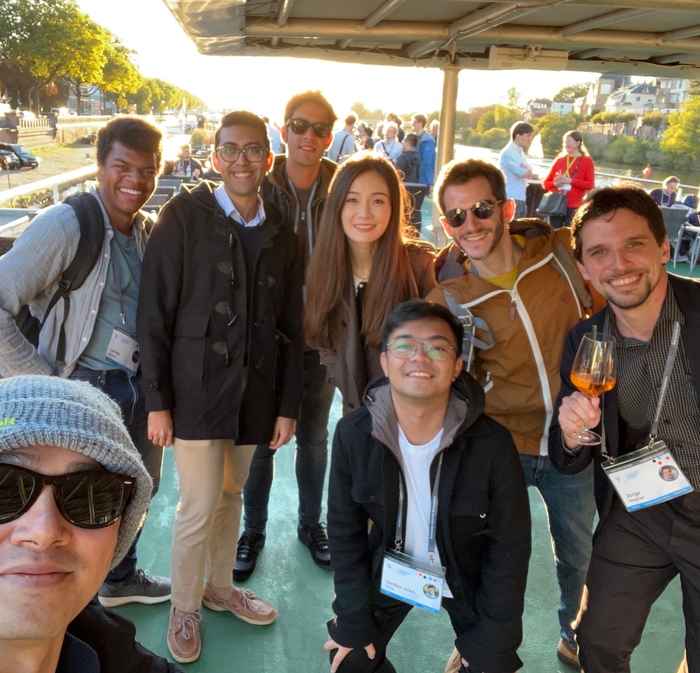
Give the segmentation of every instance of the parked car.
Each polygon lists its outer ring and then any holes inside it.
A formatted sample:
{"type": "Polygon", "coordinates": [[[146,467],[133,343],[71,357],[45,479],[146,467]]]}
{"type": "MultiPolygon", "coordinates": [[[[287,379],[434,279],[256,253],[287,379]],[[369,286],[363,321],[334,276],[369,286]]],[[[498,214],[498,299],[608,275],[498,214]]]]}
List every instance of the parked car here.
{"type": "Polygon", "coordinates": [[[21,166],[20,160],[14,152],[10,150],[0,149],[0,170],[18,170],[21,166]]]}
{"type": "Polygon", "coordinates": [[[19,162],[19,168],[36,168],[39,164],[39,159],[28,150],[19,144],[7,143],[0,143],[0,151],[10,152],[10,153],[14,154],[19,162]]]}

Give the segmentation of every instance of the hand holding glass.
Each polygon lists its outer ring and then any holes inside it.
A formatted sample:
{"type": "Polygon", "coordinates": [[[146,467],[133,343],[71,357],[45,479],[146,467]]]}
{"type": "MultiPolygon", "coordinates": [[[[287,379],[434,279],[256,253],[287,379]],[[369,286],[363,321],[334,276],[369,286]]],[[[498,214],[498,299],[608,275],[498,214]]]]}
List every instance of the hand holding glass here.
{"type": "MultiPolygon", "coordinates": [[[[596,338],[591,334],[585,334],[580,343],[572,367],[570,378],[573,385],[582,393],[588,397],[597,397],[614,388],[616,381],[614,350],[614,340],[609,338],[596,338]]],[[[585,428],[575,437],[579,445],[591,446],[600,444],[602,438],[598,434],[585,428]]]]}

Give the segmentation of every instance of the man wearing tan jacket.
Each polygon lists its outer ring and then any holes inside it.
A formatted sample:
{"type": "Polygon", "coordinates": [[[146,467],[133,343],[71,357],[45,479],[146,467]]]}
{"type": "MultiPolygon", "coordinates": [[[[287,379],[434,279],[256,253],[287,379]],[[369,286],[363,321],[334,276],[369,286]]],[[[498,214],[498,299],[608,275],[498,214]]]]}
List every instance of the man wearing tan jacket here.
{"type": "Polygon", "coordinates": [[[560,592],[559,621],[561,637],[556,650],[561,661],[578,667],[577,649],[571,625],[577,611],[590,557],[594,506],[591,469],[572,476],[558,473],[548,458],[548,432],[559,387],[559,366],[566,334],[584,316],[586,292],[571,255],[568,229],[554,231],[538,219],[513,221],[515,201],[507,199],[503,174],[495,166],[475,159],[446,165],[436,185],[443,229],[465,259],[456,277],[444,281],[427,299],[447,305],[467,326],[474,325],[464,357],[485,390],[485,413],[509,429],[520,455],[527,485],[538,488],[547,510],[560,592]]]}

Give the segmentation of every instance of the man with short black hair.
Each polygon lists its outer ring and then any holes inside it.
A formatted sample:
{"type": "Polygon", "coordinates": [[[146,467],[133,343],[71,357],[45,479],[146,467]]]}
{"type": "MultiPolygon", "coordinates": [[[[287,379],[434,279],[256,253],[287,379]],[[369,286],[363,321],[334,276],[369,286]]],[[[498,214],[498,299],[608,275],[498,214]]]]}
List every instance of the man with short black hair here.
{"type": "Polygon", "coordinates": [[[548,458],[548,435],[556,396],[560,383],[556,375],[567,333],[583,317],[589,297],[570,251],[570,231],[554,231],[542,220],[513,220],[515,202],[507,198],[504,176],[496,166],[479,160],[455,161],[445,166],[436,185],[442,224],[446,235],[463,255],[460,267],[453,263],[453,274],[429,295],[428,299],[447,305],[470,326],[470,367],[486,391],[485,412],[512,432],[528,486],[538,489],[547,510],[560,596],[558,616],[561,637],[557,645],[558,656],[569,665],[577,666],[576,647],[571,623],[576,616],[590,556],[594,506],[591,468],[577,475],[560,475],[548,458]]]}
{"type": "Polygon", "coordinates": [[[180,153],[178,160],[175,164],[172,175],[179,177],[198,179],[202,176],[203,169],[201,163],[195,159],[191,157],[191,149],[189,144],[185,144],[181,146],[180,153]]]}
{"type": "MultiPolygon", "coordinates": [[[[331,133],[336,116],[330,104],[319,91],[306,91],[291,98],[285,109],[285,124],[281,130],[283,139],[287,146],[287,154],[277,156],[262,188],[265,203],[271,202],[284,217],[285,226],[297,235],[298,253],[303,265],[304,273],[315,244],[322,211],[336,164],[323,156],[331,141],[331,133]]],[[[330,562],[325,528],[321,522],[322,495],[327,462],[327,425],[334,392],[318,352],[307,348],[303,355],[303,395],[296,433],[296,470],[299,498],[297,534],[301,542],[307,546],[314,563],[327,568],[330,562]]],[[[245,529],[238,543],[233,579],[244,581],[254,572],[258,557],[265,543],[269,499],[273,476],[273,459],[277,448],[261,444],[255,452],[244,494],[245,529]]]]}
{"type": "Polygon", "coordinates": [[[415,299],[398,305],[388,317],[383,331],[381,365],[387,378],[370,385],[366,405],[340,420],[335,431],[328,499],[330,545],[335,588],[334,617],[328,624],[332,673],[392,673],[396,671],[386,656],[387,645],[413,605],[435,612],[446,608],[455,631],[460,672],[515,672],[522,664],[516,653],[522,639],[522,615],[530,546],[530,517],[525,483],[510,433],[483,414],[484,392],[462,368],[463,326],[444,307],[415,299]]]}
{"type": "Polygon", "coordinates": [[[46,376],[18,376],[0,380],[0,670],[6,673],[176,673],[180,670],[136,644],[134,625],[91,600],[107,574],[129,550],[146,513],[152,488],[150,477],[123,422],[119,405],[88,383],[46,376]]]}
{"type": "Polygon", "coordinates": [[[357,151],[354,134],[354,130],[357,119],[354,114],[349,114],[344,121],[344,127],[336,132],[333,138],[333,142],[327,152],[327,158],[335,162],[340,163],[357,151]]]}
{"type": "Polygon", "coordinates": [[[499,165],[506,178],[506,193],[508,198],[515,200],[516,206],[515,219],[525,217],[527,212],[526,199],[527,180],[538,178],[527,160],[527,152],[532,142],[534,129],[529,123],[520,121],[513,124],[510,130],[512,140],[504,147],[499,156],[499,165]]]}
{"type": "MultiPolygon", "coordinates": [[[[143,256],[150,223],[147,215],[139,211],[154,190],[161,159],[161,132],[140,118],[121,117],[111,121],[99,131],[97,141],[97,190],[93,192],[104,229],[104,239],[95,265],[81,286],[45,314],[64,274],[76,256],[81,236],[81,226],[75,210],[67,203],[57,204],[41,212],[17,240],[11,250],[0,259],[0,287],[0,375],[49,374],[89,381],[112,397],[120,406],[133,441],[139,450],[154,482],[154,496],[158,489],[163,451],[148,440],[136,335],[136,317],[143,256]],[[42,321],[37,348],[28,341],[19,329],[15,319],[23,305],[28,305],[33,316],[42,321]]],[[[111,607],[134,602],[150,604],[166,601],[171,597],[169,580],[151,576],[137,568],[136,542],[138,537],[119,565],[112,569],[100,591],[100,602],[111,607]]]]}
{"type": "Polygon", "coordinates": [[[560,368],[561,388],[549,439],[550,456],[560,470],[570,475],[595,466],[595,490],[599,519],[577,632],[582,668],[588,673],[629,673],[631,654],[640,641],[650,608],[670,582],[679,574],[686,628],[687,671],[700,671],[700,635],[696,626],[700,605],[700,493],[700,298],[700,286],[691,280],[667,274],[670,246],[659,207],[642,189],[625,186],[598,190],[579,208],[572,222],[576,257],[582,274],[608,301],[607,308],[574,328],[568,335],[560,368]],[[571,382],[572,363],[582,337],[594,330],[601,336],[613,336],[617,376],[615,388],[601,397],[588,397],[575,390],[571,382]],[[647,449],[627,471],[618,459],[614,475],[604,473],[603,464],[608,458],[619,459],[649,444],[652,435],[666,445],[659,456],[647,449]],[[676,324],[680,334],[676,359],[667,382],[667,393],[657,428],[653,425],[676,324]],[[578,435],[584,428],[596,429],[604,438],[600,446],[582,446],[578,435]],[[659,474],[662,464],[668,477],[675,476],[665,488],[659,474]],[[652,484],[637,477],[647,468],[651,472],[652,484]],[[614,489],[612,479],[627,486],[614,489]]]}
{"type": "Polygon", "coordinates": [[[214,166],[223,178],[221,186],[204,181],[190,191],[179,192],[162,210],[144,259],[144,281],[140,298],[139,319],[149,436],[162,447],[173,442],[180,494],[174,528],[172,555],[172,604],[166,645],[177,662],[197,661],[201,652],[201,606],[230,613],[251,625],[269,625],[277,619],[277,610],[253,593],[232,585],[231,579],[241,514],[241,497],[256,444],[267,444],[274,451],[293,437],[301,399],[302,355],[302,275],[295,234],[272,203],[261,198],[261,185],[273,161],[264,121],[248,111],[235,111],[224,116],[215,134],[214,166]]]}

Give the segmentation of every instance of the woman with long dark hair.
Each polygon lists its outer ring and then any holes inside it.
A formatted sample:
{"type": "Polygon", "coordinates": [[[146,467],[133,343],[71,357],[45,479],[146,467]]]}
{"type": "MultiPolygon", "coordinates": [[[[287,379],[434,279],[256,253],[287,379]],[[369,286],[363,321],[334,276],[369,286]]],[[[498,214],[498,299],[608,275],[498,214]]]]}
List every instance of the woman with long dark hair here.
{"type": "Polygon", "coordinates": [[[550,221],[553,227],[568,226],[577,208],[581,205],[586,193],[595,187],[595,169],[593,161],[585,147],[582,134],[575,130],[564,133],[561,152],[555,160],[543,182],[544,189],[548,192],[566,192],[567,212],[560,216],[550,216],[550,221]]]}
{"type": "Polygon", "coordinates": [[[319,228],[319,235],[310,261],[306,285],[305,328],[307,344],[320,350],[330,377],[342,392],[345,413],[360,406],[366,384],[383,373],[378,360],[383,323],[394,306],[408,299],[424,297],[436,284],[433,266],[435,251],[431,244],[410,237],[407,217],[406,194],[396,170],[388,160],[374,153],[364,152],[355,155],[341,165],[332,181],[319,228]]]}

